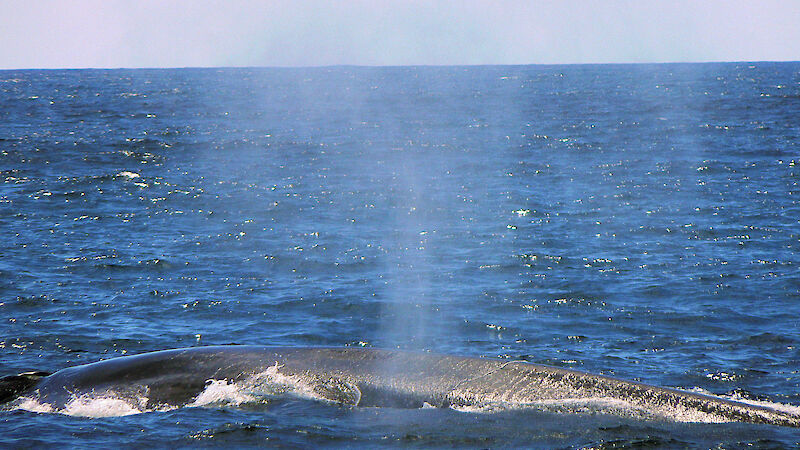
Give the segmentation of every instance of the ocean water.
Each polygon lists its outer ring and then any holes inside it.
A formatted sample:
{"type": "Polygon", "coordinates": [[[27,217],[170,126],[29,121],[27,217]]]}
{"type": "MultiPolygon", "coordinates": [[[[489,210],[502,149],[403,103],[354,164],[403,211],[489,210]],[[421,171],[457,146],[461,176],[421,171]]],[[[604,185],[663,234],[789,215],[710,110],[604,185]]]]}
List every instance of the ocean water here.
{"type": "MultiPolygon", "coordinates": [[[[124,355],[178,347],[225,344],[394,348],[531,361],[655,384],[771,403],[800,404],[800,63],[441,67],[0,71],[0,375],[61,368],[124,355]]],[[[354,408],[282,396],[263,404],[221,405],[111,417],[87,417],[16,410],[0,412],[0,446],[48,446],[525,447],[783,447],[800,445],[800,431],[770,426],[642,421],[600,414],[569,415],[530,410],[477,412],[437,409],[354,408]]],[[[104,415],[98,405],[88,416],[104,415]]]]}

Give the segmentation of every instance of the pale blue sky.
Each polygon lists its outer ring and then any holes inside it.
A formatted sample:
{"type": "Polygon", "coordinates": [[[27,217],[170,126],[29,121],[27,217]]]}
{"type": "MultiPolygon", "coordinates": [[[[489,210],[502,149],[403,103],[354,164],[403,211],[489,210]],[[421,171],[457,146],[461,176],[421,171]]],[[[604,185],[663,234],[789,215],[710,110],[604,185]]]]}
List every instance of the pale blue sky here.
{"type": "Polygon", "coordinates": [[[344,64],[367,65],[539,64],[574,63],[800,60],[800,1],[719,1],[715,0],[679,1],[468,1],[306,1],[302,0],[268,1],[244,0],[206,1],[166,0],[76,0],[72,1],[0,0],[0,69],[17,68],[244,66],[310,66],[344,64]]]}

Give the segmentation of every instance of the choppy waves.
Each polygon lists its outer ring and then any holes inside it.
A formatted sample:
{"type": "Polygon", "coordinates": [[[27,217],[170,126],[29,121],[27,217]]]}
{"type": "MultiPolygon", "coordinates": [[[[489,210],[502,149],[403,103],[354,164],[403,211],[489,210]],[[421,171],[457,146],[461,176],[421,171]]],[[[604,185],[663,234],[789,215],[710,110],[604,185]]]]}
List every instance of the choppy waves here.
{"type": "Polygon", "coordinates": [[[797,73],[796,63],[608,66],[604,67],[359,68],[100,71],[24,71],[0,73],[0,314],[0,364],[8,373],[59,368],[114,355],[201,344],[253,344],[399,347],[468,355],[499,356],[577,368],[667,386],[696,387],[723,395],[743,390],[764,401],[799,404],[797,299],[799,292],[797,73]]]}

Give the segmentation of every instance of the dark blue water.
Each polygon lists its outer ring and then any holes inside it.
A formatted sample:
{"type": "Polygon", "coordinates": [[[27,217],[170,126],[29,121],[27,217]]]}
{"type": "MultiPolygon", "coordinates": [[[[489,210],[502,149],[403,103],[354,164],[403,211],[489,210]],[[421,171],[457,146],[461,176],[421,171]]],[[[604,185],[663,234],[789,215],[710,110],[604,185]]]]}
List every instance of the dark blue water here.
{"type": "MultiPolygon", "coordinates": [[[[49,371],[110,357],[176,347],[232,343],[292,346],[370,346],[528,360],[662,385],[775,403],[800,404],[800,62],[669,65],[22,71],[0,71],[0,376],[36,369],[49,371]]],[[[293,446],[551,447],[800,445],[797,430],[752,425],[643,422],[601,415],[570,416],[534,411],[468,413],[446,409],[349,408],[299,399],[279,399],[261,407],[188,408],[106,419],[15,411],[0,412],[0,445],[293,446]]]]}

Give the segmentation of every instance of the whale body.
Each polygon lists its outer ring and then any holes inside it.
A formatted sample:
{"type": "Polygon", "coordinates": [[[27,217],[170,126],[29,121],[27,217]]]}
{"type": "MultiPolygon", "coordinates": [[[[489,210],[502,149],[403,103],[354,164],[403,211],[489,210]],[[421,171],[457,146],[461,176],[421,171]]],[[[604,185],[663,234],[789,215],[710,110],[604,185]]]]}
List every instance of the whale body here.
{"type": "Polygon", "coordinates": [[[64,369],[51,374],[33,373],[7,377],[0,381],[0,402],[18,403],[24,399],[62,411],[74,400],[84,398],[116,398],[135,404],[142,411],[193,405],[212,382],[223,382],[246,387],[251,391],[278,385],[302,391],[311,396],[342,404],[359,406],[424,407],[467,407],[536,408],[560,411],[586,411],[588,405],[601,405],[587,410],[644,418],[690,422],[743,422],[800,427],[800,414],[680,390],[665,388],[567,369],[523,362],[363,348],[282,348],[255,346],[210,346],[168,350],[110,359],[64,369]]]}

